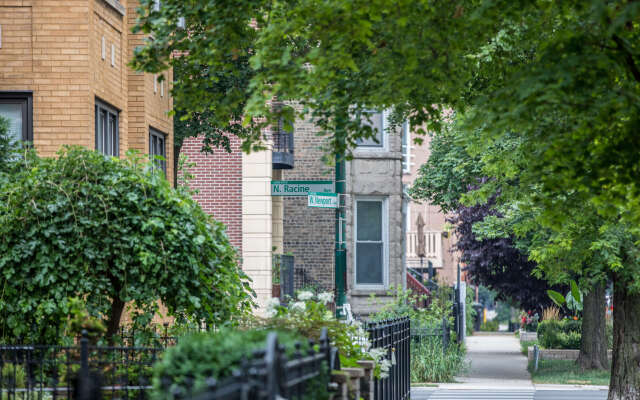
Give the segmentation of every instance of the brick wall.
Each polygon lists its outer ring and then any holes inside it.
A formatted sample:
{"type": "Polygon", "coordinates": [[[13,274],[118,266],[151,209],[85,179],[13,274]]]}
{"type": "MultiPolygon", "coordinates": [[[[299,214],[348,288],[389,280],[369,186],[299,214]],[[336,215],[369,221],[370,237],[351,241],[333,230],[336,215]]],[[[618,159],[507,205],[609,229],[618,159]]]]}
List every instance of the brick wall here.
{"type": "Polygon", "coordinates": [[[120,0],[126,11],[124,16],[104,0],[0,0],[0,24],[2,28],[2,47],[0,51],[0,91],[31,91],[33,95],[33,135],[35,148],[42,156],[53,156],[65,143],[95,148],[94,102],[97,97],[119,110],[120,155],[124,155],[127,149],[133,148],[145,153],[149,153],[149,126],[166,133],[167,177],[173,175],[173,122],[167,113],[172,107],[168,84],[172,79],[171,72],[165,72],[166,78],[164,96],[153,92],[153,75],[133,72],[126,64],[131,58],[134,47],[143,44],[143,35],[134,35],[129,31],[136,19],[137,0],[120,0]],[[102,58],[102,37],[105,41],[105,58],[102,58]]]}
{"type": "MultiPolygon", "coordinates": [[[[306,196],[300,197],[283,197],[284,209],[283,215],[284,235],[284,252],[293,254],[296,268],[303,270],[308,277],[315,281],[326,290],[333,290],[334,284],[334,250],[335,228],[335,211],[331,209],[308,208],[306,196]]],[[[318,127],[308,120],[299,120],[294,123],[295,151],[294,169],[282,171],[283,180],[334,180],[334,170],[323,163],[322,158],[324,153],[320,148],[326,139],[317,136],[318,127]]]]}
{"type": "Polygon", "coordinates": [[[222,149],[215,149],[212,154],[201,153],[202,143],[202,137],[194,138],[187,138],[184,142],[180,153],[188,156],[188,162],[196,164],[188,171],[196,177],[188,183],[190,187],[199,191],[194,197],[205,211],[219,221],[225,224],[227,228],[227,233],[233,246],[238,249],[238,254],[242,254],[242,153],[240,149],[240,141],[237,137],[231,136],[231,154],[222,149]]]}

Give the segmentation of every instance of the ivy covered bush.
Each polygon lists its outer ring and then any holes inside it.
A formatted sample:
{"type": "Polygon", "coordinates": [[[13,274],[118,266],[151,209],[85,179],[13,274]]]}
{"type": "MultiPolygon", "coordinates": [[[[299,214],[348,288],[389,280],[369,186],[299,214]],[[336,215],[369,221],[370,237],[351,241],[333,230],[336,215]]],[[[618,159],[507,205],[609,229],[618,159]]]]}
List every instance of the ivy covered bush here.
{"type": "Polygon", "coordinates": [[[57,342],[71,312],[69,298],[78,297],[84,301],[88,315],[102,319],[106,325],[108,337],[116,333],[122,316],[127,309],[134,325],[144,328],[158,312],[160,302],[166,307],[167,313],[179,321],[189,319],[220,325],[250,312],[253,302],[248,278],[237,265],[236,253],[229,241],[222,224],[213,221],[183,189],[174,189],[161,174],[153,171],[145,157],[131,153],[122,161],[79,147],[68,147],[60,151],[56,158],[41,158],[30,152],[14,161],[14,172],[0,187],[0,339],[57,342]]]}

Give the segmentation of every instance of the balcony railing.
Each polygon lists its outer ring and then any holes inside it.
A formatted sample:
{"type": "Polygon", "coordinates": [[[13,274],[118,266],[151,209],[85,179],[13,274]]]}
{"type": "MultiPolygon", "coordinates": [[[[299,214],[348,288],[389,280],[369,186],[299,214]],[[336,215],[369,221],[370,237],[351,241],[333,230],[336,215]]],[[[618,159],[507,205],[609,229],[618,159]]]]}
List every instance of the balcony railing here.
{"type": "MultiPolygon", "coordinates": [[[[428,231],[424,233],[425,237],[425,255],[424,262],[426,267],[427,261],[431,261],[436,268],[442,267],[443,263],[442,252],[442,231],[428,231]]],[[[420,260],[417,253],[418,243],[418,237],[417,232],[408,232],[406,238],[406,259],[414,265],[416,260],[420,260]]]]}
{"type": "Polygon", "coordinates": [[[294,139],[293,132],[289,132],[285,131],[281,123],[277,131],[273,133],[272,139],[273,143],[272,154],[272,161],[273,169],[292,169],[294,166],[294,139]]]}

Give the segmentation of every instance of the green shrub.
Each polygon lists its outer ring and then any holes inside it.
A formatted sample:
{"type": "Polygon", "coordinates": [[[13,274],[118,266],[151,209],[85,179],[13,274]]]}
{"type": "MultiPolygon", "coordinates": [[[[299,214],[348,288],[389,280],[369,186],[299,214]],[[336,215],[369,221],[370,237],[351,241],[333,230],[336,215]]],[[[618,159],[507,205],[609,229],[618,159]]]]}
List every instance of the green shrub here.
{"type": "Polygon", "coordinates": [[[495,320],[487,321],[482,323],[480,327],[480,331],[484,331],[497,332],[499,329],[499,322],[496,318],[495,320]]]}
{"type": "Polygon", "coordinates": [[[434,339],[423,340],[419,342],[412,342],[411,355],[411,380],[413,383],[436,382],[453,382],[455,376],[459,375],[466,367],[465,352],[462,346],[453,343],[449,344],[447,351],[443,353],[441,339],[432,338],[434,339]]]}
{"type": "Polygon", "coordinates": [[[546,320],[541,322],[538,326],[538,339],[541,346],[550,349],[579,349],[581,341],[581,321],[564,319],[559,321],[555,320],[546,320]]]}
{"type": "Polygon", "coordinates": [[[222,224],[211,219],[184,189],[172,187],[161,173],[152,170],[146,156],[130,152],[126,159],[118,159],[79,147],[70,147],[62,149],[55,158],[40,158],[33,152],[15,162],[21,165],[7,182],[0,185],[0,277],[4,283],[0,305],[0,335],[12,338],[22,336],[26,341],[56,343],[70,315],[68,296],[76,296],[85,302],[88,315],[105,319],[109,334],[115,334],[125,305],[132,305],[129,315],[139,330],[145,328],[157,313],[159,301],[165,306],[168,313],[179,320],[188,317],[214,324],[221,324],[250,313],[252,302],[248,276],[238,267],[236,250],[231,245],[222,224]]]}
{"type": "MultiPolygon", "coordinates": [[[[243,358],[248,358],[256,350],[265,348],[266,339],[270,331],[265,329],[242,331],[227,328],[215,333],[198,333],[189,335],[180,339],[176,346],[170,348],[166,351],[161,360],[154,365],[152,383],[153,387],[151,398],[157,400],[174,399],[173,393],[197,393],[206,388],[206,381],[210,378],[221,380],[231,376],[234,369],[239,367],[243,358]],[[163,381],[171,382],[170,388],[163,387],[163,381]]],[[[292,354],[295,350],[294,344],[298,341],[302,343],[302,351],[308,350],[308,341],[301,336],[287,331],[278,331],[278,343],[284,347],[288,354],[292,354]]],[[[321,384],[328,381],[328,371],[323,371],[317,385],[309,399],[324,399],[328,397],[326,386],[321,384]]]]}
{"type": "Polygon", "coordinates": [[[26,374],[25,370],[21,365],[9,363],[6,363],[1,366],[0,382],[2,382],[2,387],[7,388],[26,388],[26,374]]]}

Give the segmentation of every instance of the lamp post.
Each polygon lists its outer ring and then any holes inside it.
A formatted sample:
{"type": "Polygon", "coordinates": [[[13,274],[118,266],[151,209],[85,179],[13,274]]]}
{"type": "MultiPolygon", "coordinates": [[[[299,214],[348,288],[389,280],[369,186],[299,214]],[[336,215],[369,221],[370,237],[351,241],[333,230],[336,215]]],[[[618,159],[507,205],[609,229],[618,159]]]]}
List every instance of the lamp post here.
{"type": "MultiPolygon", "coordinates": [[[[345,204],[346,180],[346,166],[344,154],[336,154],[335,159],[335,188],[338,198],[338,207],[335,212],[335,242],[334,257],[335,267],[334,272],[336,315],[338,319],[345,318],[344,306],[346,303],[346,240],[345,235],[346,231],[345,204]]],[[[344,145],[344,136],[340,136],[342,141],[344,145]]],[[[337,136],[340,133],[336,132],[337,136]]]]}

